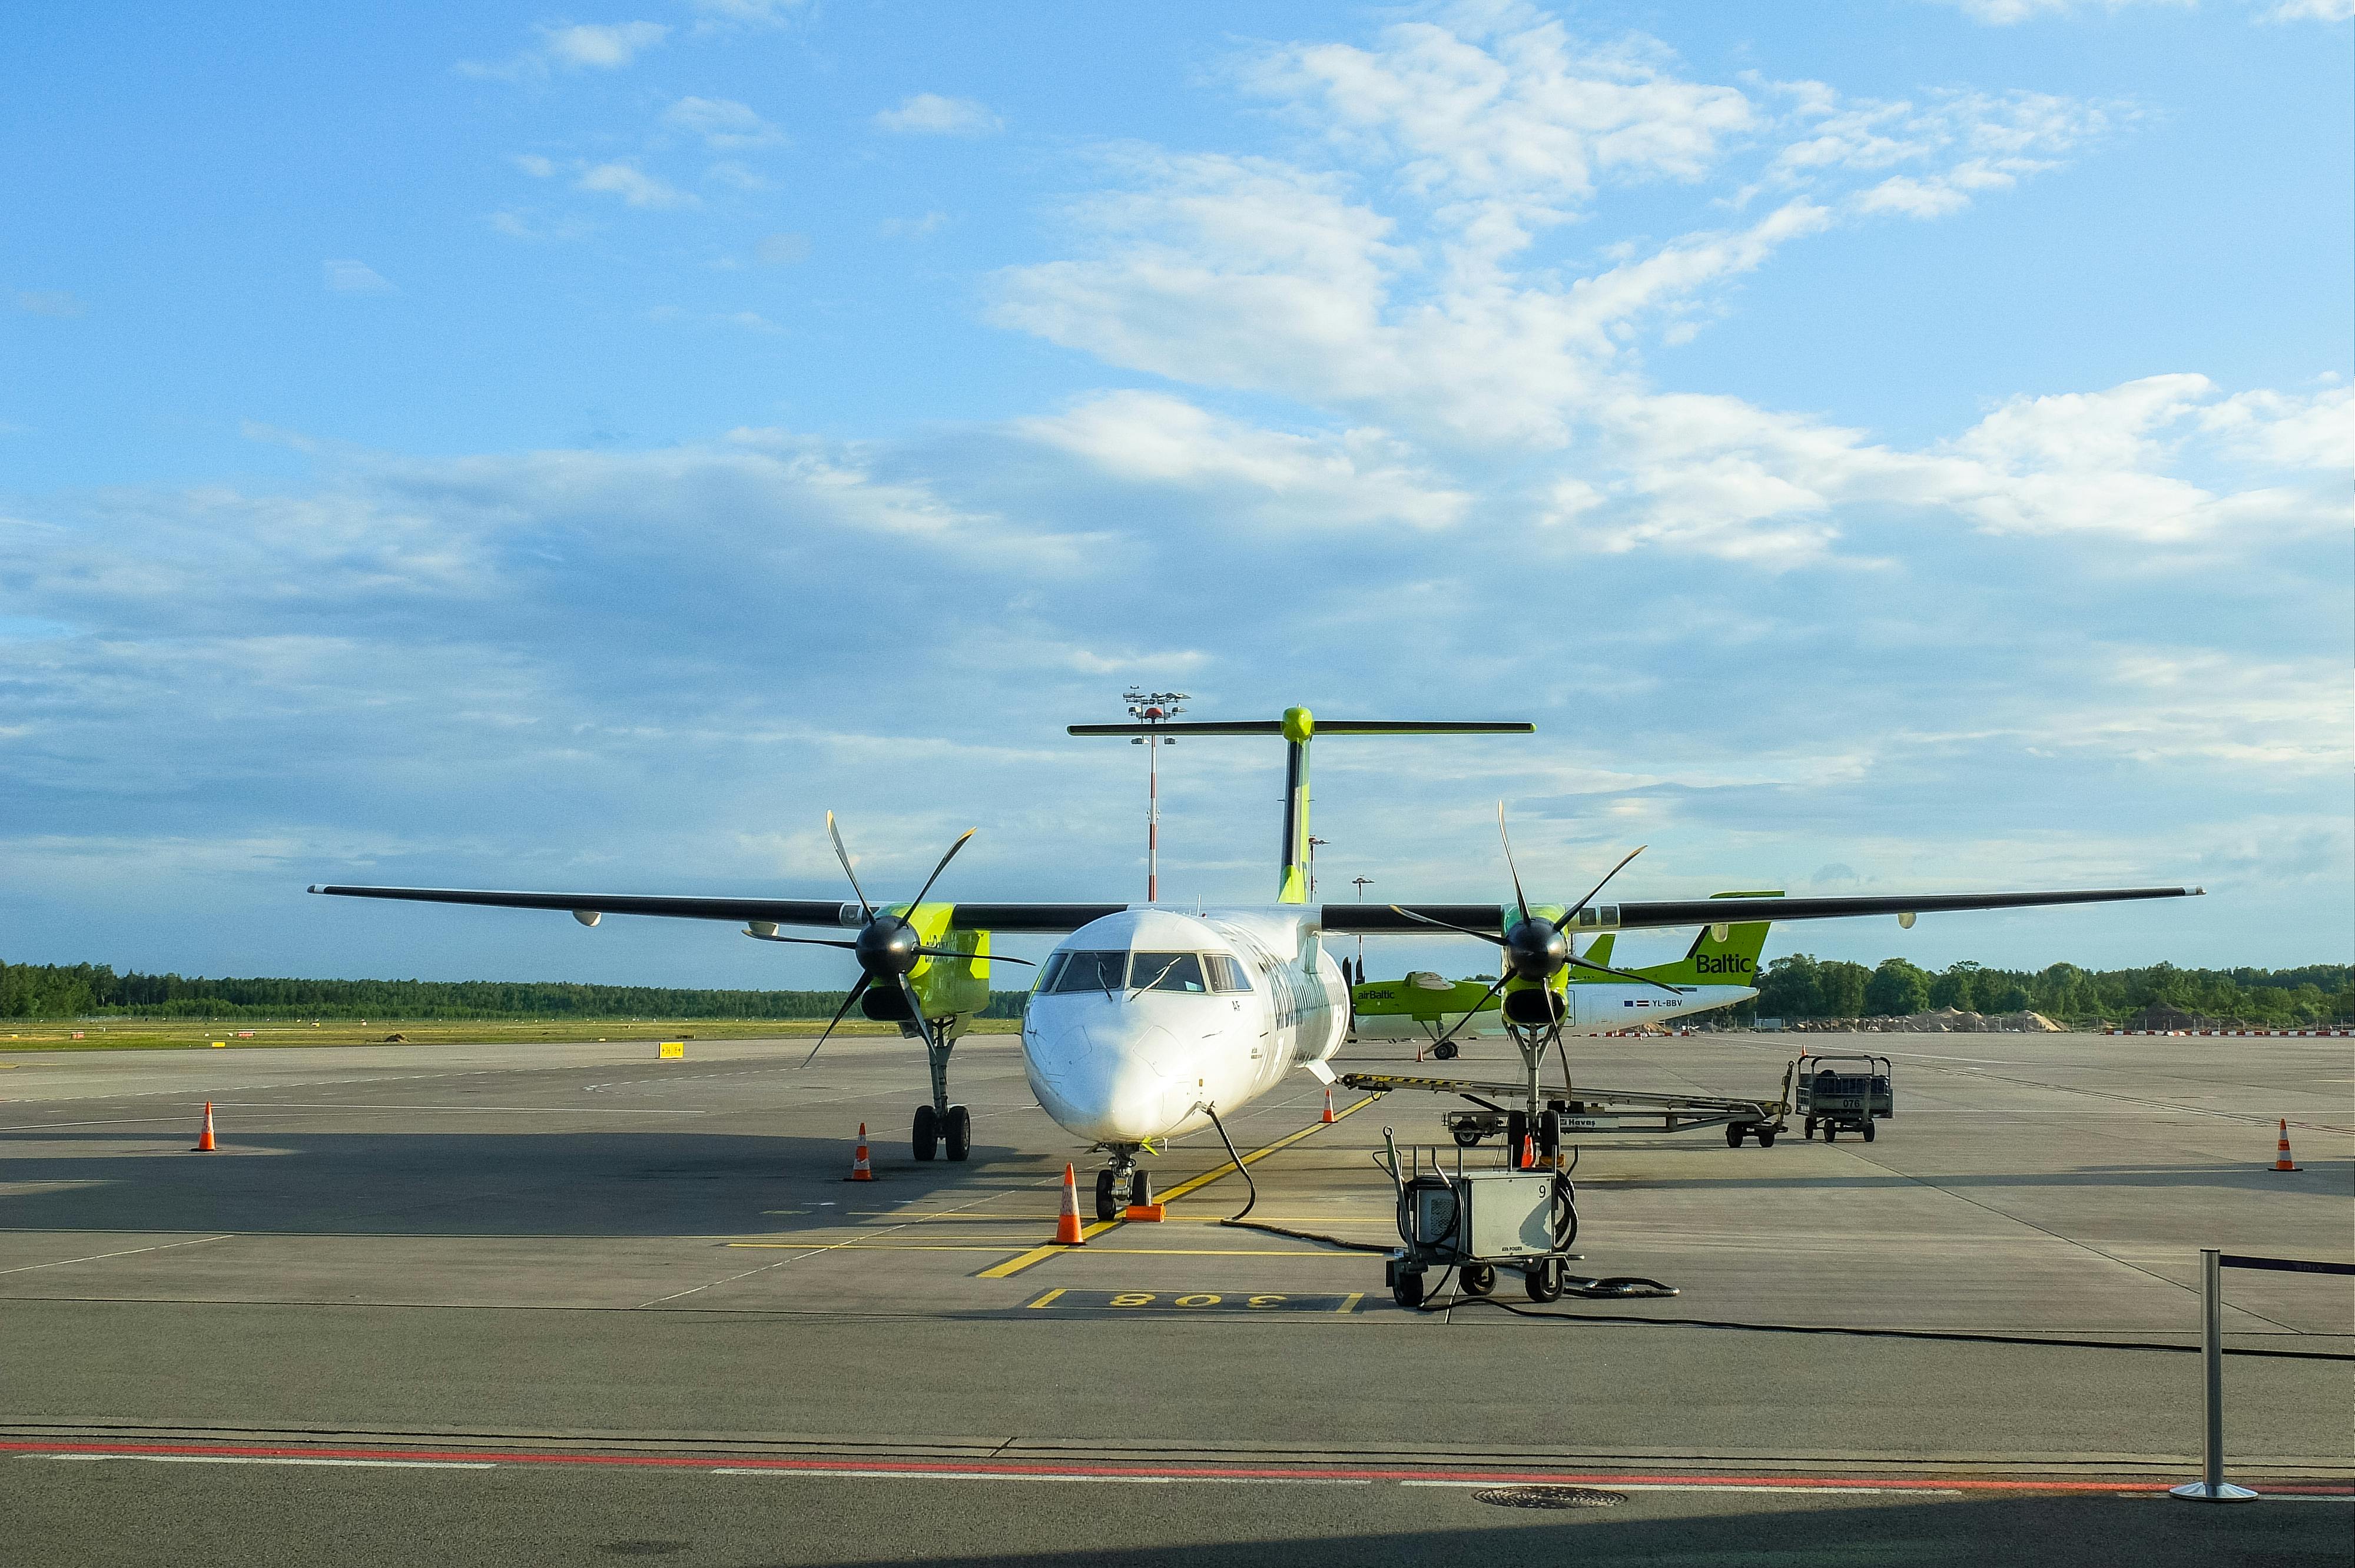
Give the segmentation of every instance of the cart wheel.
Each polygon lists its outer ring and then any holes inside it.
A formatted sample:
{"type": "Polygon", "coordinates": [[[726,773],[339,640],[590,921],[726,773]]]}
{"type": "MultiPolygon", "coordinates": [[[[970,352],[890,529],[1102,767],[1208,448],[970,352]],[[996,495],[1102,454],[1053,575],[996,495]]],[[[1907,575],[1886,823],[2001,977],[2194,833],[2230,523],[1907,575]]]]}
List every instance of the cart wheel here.
{"type": "Polygon", "coordinates": [[[1548,1303],[1560,1299],[1563,1290],[1564,1264],[1560,1260],[1549,1258],[1524,1269],[1525,1291],[1529,1300],[1535,1303],[1548,1303]]]}
{"type": "Polygon", "coordinates": [[[1817,1123],[1814,1118],[1808,1118],[1805,1124],[1805,1137],[1809,1139],[1813,1139],[1817,1134],[1817,1123]]]}
{"type": "Polygon", "coordinates": [[[1827,1122],[1822,1125],[1822,1139],[1828,1144],[1834,1142],[1836,1139],[1836,1128],[1832,1123],[1827,1122]]]}
{"type": "Polygon", "coordinates": [[[1486,1264],[1465,1265],[1460,1273],[1460,1281],[1465,1294],[1475,1297],[1487,1297],[1493,1292],[1496,1282],[1496,1272],[1493,1266],[1486,1264]]]}
{"type": "Polygon", "coordinates": [[[1729,1124],[1726,1129],[1726,1140],[1730,1148],[1740,1148],[1743,1140],[1744,1130],[1740,1125],[1729,1124]]]}
{"type": "Polygon", "coordinates": [[[1422,1272],[1400,1273],[1393,1287],[1393,1298],[1401,1308],[1411,1310],[1418,1308],[1423,1299],[1425,1284],[1422,1272]]]}
{"type": "Polygon", "coordinates": [[[1873,1141],[1875,1137],[1875,1129],[1873,1122],[1868,1118],[1862,1128],[1862,1135],[1864,1139],[1869,1142],[1873,1141]]]}
{"type": "Polygon", "coordinates": [[[1761,1148],[1772,1148],[1776,1135],[1772,1128],[1761,1128],[1756,1134],[1757,1140],[1761,1148]]]}
{"type": "Polygon", "coordinates": [[[1483,1135],[1477,1128],[1463,1126],[1458,1126],[1452,1129],[1455,1142],[1460,1147],[1470,1148],[1477,1145],[1483,1135]]]}

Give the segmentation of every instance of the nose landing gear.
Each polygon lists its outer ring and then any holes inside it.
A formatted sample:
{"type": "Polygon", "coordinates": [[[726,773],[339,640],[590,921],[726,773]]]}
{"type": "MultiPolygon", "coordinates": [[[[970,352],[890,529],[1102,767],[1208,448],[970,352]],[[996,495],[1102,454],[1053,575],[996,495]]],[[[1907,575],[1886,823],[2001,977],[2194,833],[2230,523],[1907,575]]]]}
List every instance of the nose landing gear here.
{"type": "Polygon", "coordinates": [[[1124,1205],[1149,1205],[1153,1200],[1150,1179],[1136,1162],[1137,1145],[1106,1145],[1112,1162],[1096,1173],[1094,1192],[1096,1218],[1107,1223],[1119,1218],[1124,1205]]]}

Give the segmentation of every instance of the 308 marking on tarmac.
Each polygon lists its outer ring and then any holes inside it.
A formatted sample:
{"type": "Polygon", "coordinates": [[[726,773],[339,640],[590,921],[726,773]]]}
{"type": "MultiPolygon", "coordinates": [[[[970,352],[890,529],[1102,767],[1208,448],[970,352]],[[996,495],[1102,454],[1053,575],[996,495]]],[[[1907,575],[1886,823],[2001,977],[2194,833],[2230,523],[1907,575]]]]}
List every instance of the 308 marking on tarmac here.
{"type": "Polygon", "coordinates": [[[1025,1304],[1028,1310],[1081,1311],[1107,1314],[1147,1312],[1185,1314],[1288,1311],[1341,1315],[1355,1314],[1366,1293],[1282,1293],[1241,1291],[1115,1291],[1056,1288],[1025,1304]]]}

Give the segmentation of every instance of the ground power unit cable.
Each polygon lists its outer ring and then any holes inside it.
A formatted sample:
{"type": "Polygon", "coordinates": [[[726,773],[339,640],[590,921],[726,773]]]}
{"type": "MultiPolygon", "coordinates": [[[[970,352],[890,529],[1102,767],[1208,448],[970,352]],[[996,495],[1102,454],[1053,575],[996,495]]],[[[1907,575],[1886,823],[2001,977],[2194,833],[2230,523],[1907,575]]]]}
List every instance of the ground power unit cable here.
{"type": "Polygon", "coordinates": [[[1278,1226],[1265,1223],[1247,1221],[1246,1216],[1255,1205],[1257,1194],[1255,1181],[1213,1107],[1205,1104],[1201,1108],[1209,1115],[1238,1172],[1246,1182],[1248,1196],[1244,1206],[1233,1215],[1217,1222],[1223,1227],[1239,1228],[1324,1245],[1346,1250],[1386,1255],[1392,1249],[1385,1245],[1377,1245],[1278,1226]]]}
{"type": "MultiPolygon", "coordinates": [[[[1491,1298],[1460,1294],[1446,1301],[1423,1303],[1417,1311],[1444,1311],[1465,1306],[1488,1306],[1518,1316],[1560,1322],[1690,1327],[1726,1330],[2027,1346],[2168,1352],[2199,1354],[2202,1347],[2169,1343],[1969,1332],[1752,1322],[1637,1315],[1540,1311],[1491,1298]]],[[[2355,1353],[2250,1348],[2223,1347],[2222,1355],[2347,1362],[2355,1361],[2355,1353]]]]}

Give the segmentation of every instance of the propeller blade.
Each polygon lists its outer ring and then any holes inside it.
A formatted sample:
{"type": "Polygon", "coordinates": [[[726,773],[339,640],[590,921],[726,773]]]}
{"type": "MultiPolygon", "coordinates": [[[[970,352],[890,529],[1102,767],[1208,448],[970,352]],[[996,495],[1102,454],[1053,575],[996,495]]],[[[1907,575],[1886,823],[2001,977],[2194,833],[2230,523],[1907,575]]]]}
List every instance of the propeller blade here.
{"type": "Polygon", "coordinates": [[[1573,956],[1570,960],[1572,966],[1614,976],[1625,980],[1651,986],[1673,995],[1681,995],[1675,987],[1640,974],[1613,968],[1573,956]]]}
{"type": "Polygon", "coordinates": [[[847,994],[843,1002],[830,1020],[804,1064],[805,1069],[812,1063],[830,1035],[832,1029],[837,1026],[853,1004],[857,1002],[871,982],[869,977],[863,972],[858,980],[847,994]]]}
{"type": "Polygon", "coordinates": [[[1474,937],[1497,945],[1502,945],[1504,938],[1502,932],[1491,932],[1457,925],[1422,915],[1394,905],[1390,906],[1396,913],[1409,919],[1460,934],[1474,937]]]}
{"type": "Polygon", "coordinates": [[[952,949],[924,947],[920,947],[914,949],[919,954],[929,957],[961,959],[979,959],[991,962],[1008,962],[1032,967],[1038,967],[1034,961],[995,953],[981,955],[952,949]]]}
{"type": "Polygon", "coordinates": [[[967,830],[950,846],[909,906],[911,916],[944,869],[964,845],[978,832],[975,828],[967,830]]]}
{"type": "Polygon", "coordinates": [[[837,829],[834,813],[829,810],[826,813],[827,829],[838,859],[861,903],[864,918],[871,922],[875,914],[874,906],[864,893],[852,868],[852,864],[837,829]]]}
{"type": "Polygon", "coordinates": [[[1515,890],[1521,922],[1526,923],[1531,918],[1514,862],[1506,824],[1505,803],[1500,800],[1497,808],[1500,839],[1515,890]]]}
{"type": "Polygon", "coordinates": [[[921,1000],[905,974],[897,977],[898,984],[911,1015],[929,1050],[936,1048],[931,1023],[924,1016],[921,1000]]]}
{"type": "Polygon", "coordinates": [[[1457,1032],[1466,1026],[1491,998],[1503,989],[1509,978],[1509,972],[1497,980],[1470,1010],[1433,1043],[1433,1046],[1452,1040],[1457,1032]]]}
{"type": "Polygon", "coordinates": [[[1571,908],[1555,925],[1556,930],[1566,930],[1574,919],[1614,877],[1646,849],[1647,845],[1639,845],[1625,857],[1575,906],[1571,908]]]}
{"type": "Polygon", "coordinates": [[[815,945],[855,951],[856,942],[830,939],[789,938],[771,933],[763,933],[747,929],[743,934],[761,940],[797,945],[815,945]]]}

